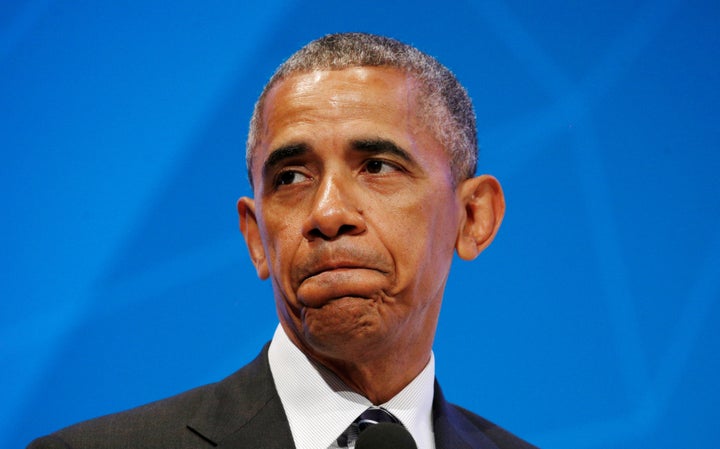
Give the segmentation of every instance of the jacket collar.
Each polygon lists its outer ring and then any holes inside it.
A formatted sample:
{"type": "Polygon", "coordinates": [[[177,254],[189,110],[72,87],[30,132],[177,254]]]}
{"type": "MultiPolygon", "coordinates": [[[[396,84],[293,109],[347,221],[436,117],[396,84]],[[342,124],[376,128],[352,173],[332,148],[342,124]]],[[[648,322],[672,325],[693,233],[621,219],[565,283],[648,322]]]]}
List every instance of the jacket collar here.
{"type": "Polygon", "coordinates": [[[498,449],[498,446],[483,433],[476,424],[472,423],[459,409],[446,401],[437,380],[436,379],[433,407],[433,422],[436,445],[436,449],[498,449]]]}
{"type": "Polygon", "coordinates": [[[277,394],[270,370],[267,355],[267,344],[260,355],[250,363],[235,373],[215,385],[207,395],[187,426],[192,431],[215,446],[222,448],[237,447],[255,447],[261,439],[265,448],[286,448],[293,447],[293,440],[284,410],[277,394]]]}

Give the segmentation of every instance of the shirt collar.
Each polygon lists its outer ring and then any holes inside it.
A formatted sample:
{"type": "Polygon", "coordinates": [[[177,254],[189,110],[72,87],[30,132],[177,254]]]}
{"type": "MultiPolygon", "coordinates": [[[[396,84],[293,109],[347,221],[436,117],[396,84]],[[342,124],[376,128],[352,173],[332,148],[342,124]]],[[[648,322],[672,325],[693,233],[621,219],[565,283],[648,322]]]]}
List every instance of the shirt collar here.
{"type": "MultiPolygon", "coordinates": [[[[372,405],[368,399],[353,391],[328,369],[310,359],[290,341],[281,326],[277,326],[268,354],[271,372],[281,401],[284,408],[297,449],[313,449],[330,447],[340,434],[366,409],[372,405]]],[[[434,356],[431,352],[430,361],[417,377],[392,399],[381,405],[395,415],[405,426],[411,434],[420,448],[434,448],[434,438],[432,424],[432,406],[434,391],[434,356]]]]}

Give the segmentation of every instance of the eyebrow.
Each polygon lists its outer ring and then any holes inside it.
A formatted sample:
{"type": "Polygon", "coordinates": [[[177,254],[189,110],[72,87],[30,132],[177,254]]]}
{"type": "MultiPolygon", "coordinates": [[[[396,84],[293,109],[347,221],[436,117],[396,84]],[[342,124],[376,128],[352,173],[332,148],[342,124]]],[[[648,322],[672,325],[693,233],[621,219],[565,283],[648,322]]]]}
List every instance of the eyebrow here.
{"type": "MultiPolygon", "coordinates": [[[[373,155],[377,155],[387,153],[394,155],[409,163],[414,163],[414,159],[409,152],[403,149],[391,140],[379,138],[369,138],[365,139],[355,139],[350,142],[350,148],[355,151],[373,155]]],[[[273,150],[263,164],[262,172],[265,179],[280,165],[286,160],[305,155],[311,151],[309,147],[303,143],[290,143],[273,150]]]]}
{"type": "Polygon", "coordinates": [[[371,138],[369,139],[356,139],[351,142],[351,147],[353,150],[370,154],[379,154],[388,153],[398,157],[409,163],[414,163],[414,159],[409,152],[405,150],[392,141],[387,139],[377,138],[371,138]]]}
{"type": "Polygon", "coordinates": [[[262,169],[263,177],[267,178],[269,173],[270,173],[285,160],[304,155],[310,151],[306,144],[300,143],[294,143],[285,145],[273,150],[265,161],[262,169]]]}

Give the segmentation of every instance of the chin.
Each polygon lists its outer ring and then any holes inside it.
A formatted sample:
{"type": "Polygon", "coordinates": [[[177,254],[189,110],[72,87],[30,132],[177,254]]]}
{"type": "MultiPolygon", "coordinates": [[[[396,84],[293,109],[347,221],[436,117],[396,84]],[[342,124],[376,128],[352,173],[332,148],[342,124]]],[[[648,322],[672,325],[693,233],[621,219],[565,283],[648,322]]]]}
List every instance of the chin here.
{"type": "Polygon", "coordinates": [[[386,341],[387,335],[386,331],[387,327],[383,320],[383,315],[378,312],[377,304],[373,300],[353,298],[335,300],[320,308],[314,309],[305,309],[302,318],[302,333],[307,345],[316,352],[335,358],[356,357],[358,352],[365,353],[369,352],[380,343],[386,341]]]}

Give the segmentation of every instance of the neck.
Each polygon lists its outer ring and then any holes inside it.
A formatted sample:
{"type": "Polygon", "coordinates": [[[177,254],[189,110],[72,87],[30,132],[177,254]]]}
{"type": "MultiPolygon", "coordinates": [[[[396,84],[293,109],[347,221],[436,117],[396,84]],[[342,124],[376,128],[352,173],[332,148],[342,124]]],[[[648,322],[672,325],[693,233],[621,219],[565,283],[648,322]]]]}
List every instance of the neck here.
{"type": "Polygon", "coordinates": [[[366,361],[356,363],[343,360],[317,360],[333,372],[347,385],[358,393],[363,395],[375,405],[379,405],[387,402],[394,397],[416,378],[427,365],[430,359],[429,349],[423,356],[417,358],[412,362],[401,363],[397,358],[380,360],[366,361]]]}
{"type": "Polygon", "coordinates": [[[328,351],[321,348],[312,348],[294,334],[285,329],[286,334],[290,339],[303,353],[335,374],[350,388],[369,399],[374,405],[380,405],[390,400],[415,379],[426,366],[430,359],[433,335],[427,335],[411,340],[412,344],[402,345],[387,339],[373,342],[363,341],[332,347],[328,351]]]}

